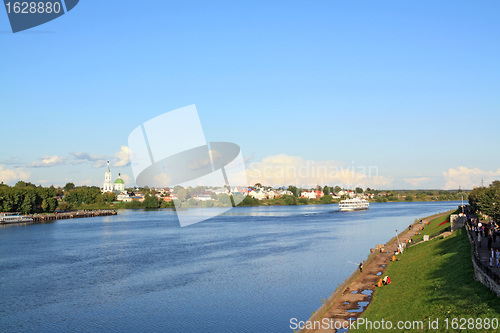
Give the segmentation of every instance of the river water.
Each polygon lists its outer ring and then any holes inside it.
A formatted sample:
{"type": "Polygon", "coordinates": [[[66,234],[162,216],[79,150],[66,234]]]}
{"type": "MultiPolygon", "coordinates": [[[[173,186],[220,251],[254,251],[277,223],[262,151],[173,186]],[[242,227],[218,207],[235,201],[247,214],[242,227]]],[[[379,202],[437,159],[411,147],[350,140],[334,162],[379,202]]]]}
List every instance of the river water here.
{"type": "Polygon", "coordinates": [[[114,216],[57,221],[49,224],[17,225],[0,228],[0,331],[8,332],[291,332],[290,319],[306,320],[322,303],[357,267],[351,263],[363,260],[368,256],[370,248],[387,241],[417,218],[456,208],[460,202],[371,203],[369,211],[339,212],[337,205],[284,206],[276,207],[238,207],[221,216],[181,229],[174,211],[168,210],[151,211],[125,210],[114,216]]]}

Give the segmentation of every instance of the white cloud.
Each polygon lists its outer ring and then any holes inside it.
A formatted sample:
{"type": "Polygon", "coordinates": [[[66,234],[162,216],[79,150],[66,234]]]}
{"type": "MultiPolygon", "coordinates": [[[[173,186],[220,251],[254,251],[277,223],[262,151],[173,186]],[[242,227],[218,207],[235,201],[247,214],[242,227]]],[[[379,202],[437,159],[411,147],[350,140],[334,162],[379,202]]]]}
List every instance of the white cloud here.
{"type": "Polygon", "coordinates": [[[30,173],[22,170],[20,169],[7,169],[3,167],[5,166],[0,165],[0,182],[8,183],[20,181],[19,180],[27,181],[30,176],[30,173]]]}
{"type": "Polygon", "coordinates": [[[54,155],[49,155],[51,156],[42,156],[41,160],[32,162],[29,166],[32,167],[49,167],[61,165],[65,163],[66,161],[66,157],[54,155]]]}
{"type": "Polygon", "coordinates": [[[113,164],[114,167],[119,167],[128,166],[130,163],[130,157],[129,150],[128,146],[121,146],[120,151],[116,152],[115,155],[118,160],[118,161],[113,164]]]}
{"type": "Polygon", "coordinates": [[[471,189],[481,185],[481,180],[483,180],[485,187],[489,184],[494,180],[500,179],[500,169],[493,171],[487,171],[476,168],[471,169],[463,166],[461,166],[456,169],[452,168],[449,168],[448,171],[444,171],[443,175],[446,182],[444,188],[445,189],[457,189],[460,187],[463,189],[471,189]]]}
{"type": "Polygon", "coordinates": [[[81,186],[91,186],[96,183],[94,182],[89,178],[82,180],[78,180],[74,182],[76,184],[74,185],[81,186]]]}
{"type": "Polygon", "coordinates": [[[289,185],[291,184],[304,187],[310,187],[318,185],[339,185],[345,187],[374,187],[387,186],[392,184],[392,179],[378,175],[378,168],[375,166],[363,166],[347,165],[333,160],[319,161],[306,160],[299,156],[292,156],[283,154],[266,157],[259,162],[251,163],[247,169],[247,176],[250,184],[260,183],[264,185],[289,185]]]}
{"type": "Polygon", "coordinates": [[[95,168],[99,168],[103,167],[106,163],[106,161],[105,156],[101,155],[96,155],[85,152],[70,152],[69,154],[73,156],[75,160],[74,162],[77,164],[88,162],[94,162],[93,167],[95,168]]]}
{"type": "Polygon", "coordinates": [[[171,178],[165,173],[161,173],[156,175],[155,175],[153,179],[154,183],[154,186],[159,187],[165,187],[170,186],[172,185],[171,178]]]}
{"type": "Polygon", "coordinates": [[[107,161],[105,160],[97,160],[99,161],[95,161],[93,165],[94,168],[102,168],[107,165],[106,164],[107,161]]]}
{"type": "Polygon", "coordinates": [[[124,180],[126,188],[127,187],[131,187],[131,180],[130,176],[129,176],[126,174],[121,174],[122,179],[124,180]]]}
{"type": "Polygon", "coordinates": [[[70,155],[72,155],[75,159],[79,160],[90,161],[96,161],[103,160],[105,159],[103,155],[93,155],[86,152],[75,152],[77,153],[71,152],[70,155]]]}
{"type": "Polygon", "coordinates": [[[430,179],[429,177],[414,177],[410,178],[405,178],[404,181],[410,184],[414,187],[418,187],[425,183],[427,183],[431,180],[430,179]]]}

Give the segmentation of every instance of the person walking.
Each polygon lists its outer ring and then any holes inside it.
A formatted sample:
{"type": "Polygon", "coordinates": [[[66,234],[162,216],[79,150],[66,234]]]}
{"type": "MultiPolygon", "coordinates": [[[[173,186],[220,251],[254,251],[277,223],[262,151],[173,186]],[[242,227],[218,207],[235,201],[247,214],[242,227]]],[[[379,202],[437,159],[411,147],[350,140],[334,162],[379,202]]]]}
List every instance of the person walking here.
{"type": "Polygon", "coordinates": [[[360,274],[363,270],[363,265],[361,261],[359,264],[359,266],[360,274]]]}

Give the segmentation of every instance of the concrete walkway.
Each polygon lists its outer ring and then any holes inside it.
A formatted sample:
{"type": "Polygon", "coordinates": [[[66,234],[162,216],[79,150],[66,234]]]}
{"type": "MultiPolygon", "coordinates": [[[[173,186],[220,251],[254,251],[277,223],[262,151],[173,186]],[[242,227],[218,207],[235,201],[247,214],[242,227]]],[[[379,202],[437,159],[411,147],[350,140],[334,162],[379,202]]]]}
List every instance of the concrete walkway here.
{"type": "MultiPolygon", "coordinates": [[[[328,321],[332,321],[346,324],[342,327],[348,327],[349,318],[352,321],[358,318],[372,299],[372,294],[375,289],[380,278],[384,276],[386,266],[390,261],[393,255],[397,251],[398,245],[397,240],[392,240],[385,245],[384,252],[379,253],[371,260],[357,277],[345,290],[338,298],[332,300],[332,303],[321,317],[314,320],[321,322],[326,317],[328,321]]],[[[399,242],[404,243],[418,233],[421,225],[418,221],[410,230],[408,229],[399,235],[399,242]]],[[[299,331],[304,333],[317,332],[346,332],[347,330],[341,329],[337,330],[333,329],[313,329],[309,330],[306,329],[299,331]]],[[[449,212],[434,215],[423,219],[423,223],[429,222],[437,217],[449,214],[449,212]]]]}

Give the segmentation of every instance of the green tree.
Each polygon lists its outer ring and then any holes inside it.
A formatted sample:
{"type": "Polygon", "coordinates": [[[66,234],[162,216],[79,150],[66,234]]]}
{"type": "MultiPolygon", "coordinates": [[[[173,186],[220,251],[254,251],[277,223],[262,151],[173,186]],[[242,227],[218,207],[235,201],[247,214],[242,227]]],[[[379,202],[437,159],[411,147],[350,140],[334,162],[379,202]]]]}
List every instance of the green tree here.
{"type": "Polygon", "coordinates": [[[36,197],[34,191],[28,191],[24,197],[23,204],[22,202],[21,208],[21,212],[24,214],[31,214],[35,212],[35,207],[36,197]]]}
{"type": "Polygon", "coordinates": [[[419,191],[416,197],[417,197],[418,200],[425,200],[427,196],[426,195],[424,192],[421,192],[419,191]]]}
{"type": "Polygon", "coordinates": [[[331,195],[326,195],[324,196],[319,200],[323,203],[326,204],[327,204],[331,203],[333,198],[332,197],[331,195]]]}
{"type": "Polygon", "coordinates": [[[230,200],[229,195],[222,193],[221,193],[217,195],[217,201],[223,206],[231,206],[231,198],[230,200]]]}
{"type": "Polygon", "coordinates": [[[42,208],[44,212],[48,212],[49,208],[49,204],[47,200],[48,199],[43,199],[42,204],[42,208]]]}
{"type": "Polygon", "coordinates": [[[45,212],[54,212],[56,210],[58,203],[56,199],[52,197],[53,198],[49,198],[45,199],[47,203],[47,210],[46,208],[45,212]]]}
{"type": "Polygon", "coordinates": [[[29,182],[19,181],[15,184],[14,188],[15,187],[23,188],[27,187],[31,187],[34,188],[37,186],[29,182]]]}
{"type": "Polygon", "coordinates": [[[487,188],[483,187],[474,189],[469,195],[469,203],[474,210],[484,213],[493,218],[496,223],[500,222],[500,182],[495,181],[487,188]]]}
{"type": "Polygon", "coordinates": [[[258,205],[259,203],[259,201],[255,199],[250,196],[247,195],[238,206],[251,206],[258,205]]]}
{"type": "Polygon", "coordinates": [[[127,202],[125,205],[126,208],[131,209],[137,209],[142,208],[144,207],[143,203],[142,203],[138,201],[134,200],[134,201],[127,202]]]}
{"type": "Polygon", "coordinates": [[[189,198],[187,202],[188,206],[189,207],[196,207],[198,205],[198,201],[193,198],[190,198],[190,200],[189,198]]]}
{"type": "Polygon", "coordinates": [[[146,194],[144,198],[143,204],[144,208],[153,209],[159,208],[161,203],[160,203],[159,199],[155,196],[154,195],[146,194]]]}
{"type": "Polygon", "coordinates": [[[298,204],[302,204],[306,205],[309,204],[309,199],[304,197],[301,197],[297,200],[298,204]]]}
{"type": "Polygon", "coordinates": [[[364,191],[362,188],[358,187],[356,187],[355,192],[359,194],[363,193],[364,191]]]}
{"type": "Polygon", "coordinates": [[[75,184],[71,182],[68,182],[64,187],[64,191],[67,191],[75,189],[75,184]]]}
{"type": "Polygon", "coordinates": [[[324,189],[322,190],[325,196],[329,195],[331,191],[331,188],[326,185],[322,188],[324,189]]]}
{"type": "Polygon", "coordinates": [[[177,190],[176,195],[177,193],[177,198],[181,201],[186,201],[188,195],[188,191],[184,188],[181,187],[177,190]]]}
{"type": "Polygon", "coordinates": [[[298,197],[299,194],[298,189],[296,186],[291,185],[288,187],[288,191],[292,192],[292,194],[296,197],[298,197]]]}
{"type": "Polygon", "coordinates": [[[173,208],[175,207],[173,202],[171,201],[161,201],[160,208],[173,208]]]}
{"type": "Polygon", "coordinates": [[[282,198],[283,201],[285,205],[296,205],[297,203],[297,198],[295,196],[285,195],[282,198]]]}

